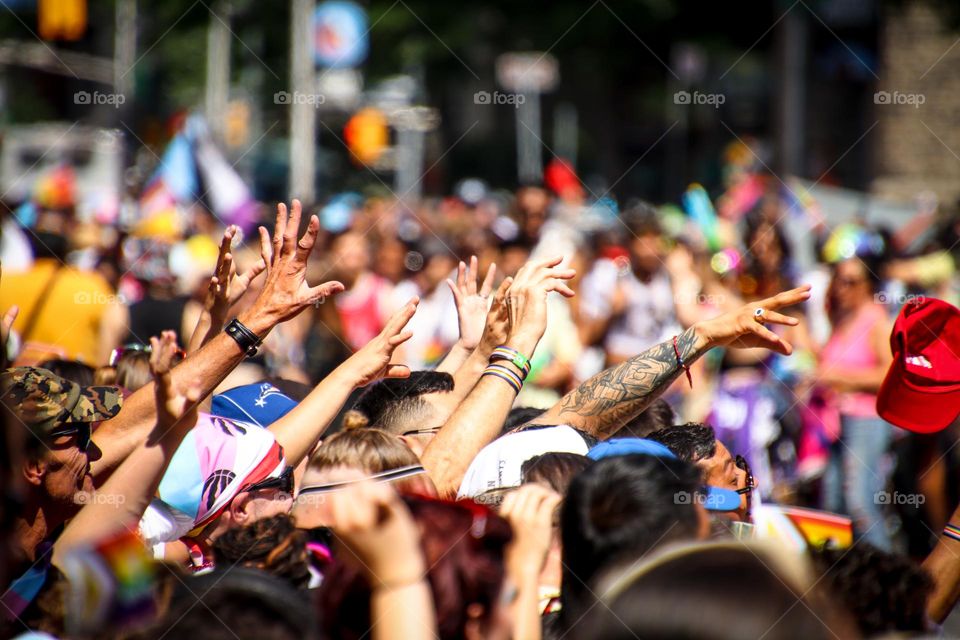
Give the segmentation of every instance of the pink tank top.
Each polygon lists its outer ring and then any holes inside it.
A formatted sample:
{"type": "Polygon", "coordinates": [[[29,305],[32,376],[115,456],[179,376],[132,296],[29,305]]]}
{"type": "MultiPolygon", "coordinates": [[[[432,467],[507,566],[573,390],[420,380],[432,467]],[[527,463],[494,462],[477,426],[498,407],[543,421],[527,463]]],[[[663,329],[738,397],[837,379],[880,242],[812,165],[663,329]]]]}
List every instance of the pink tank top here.
{"type": "MultiPolygon", "coordinates": [[[[820,359],[821,366],[825,368],[832,367],[844,370],[872,369],[881,363],[871,343],[871,333],[876,323],[884,321],[885,315],[882,307],[875,304],[868,304],[862,309],[848,326],[841,330],[835,330],[821,352],[820,359]]],[[[857,391],[838,394],[839,408],[840,414],[855,417],[876,417],[876,393],[857,391]]]]}
{"type": "Polygon", "coordinates": [[[382,330],[380,299],[389,285],[387,280],[372,274],[366,274],[360,278],[352,289],[342,292],[334,298],[341,321],[341,325],[347,344],[355,351],[364,346],[382,330]]]}

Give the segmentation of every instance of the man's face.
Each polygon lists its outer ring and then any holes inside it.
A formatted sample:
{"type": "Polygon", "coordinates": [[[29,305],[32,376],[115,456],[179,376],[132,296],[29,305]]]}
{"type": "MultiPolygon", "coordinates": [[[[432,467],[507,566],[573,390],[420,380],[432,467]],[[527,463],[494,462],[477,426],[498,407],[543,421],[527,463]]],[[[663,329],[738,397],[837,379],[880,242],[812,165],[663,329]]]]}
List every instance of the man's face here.
{"type": "Polygon", "coordinates": [[[250,493],[246,508],[250,516],[250,521],[255,521],[290,512],[293,504],[293,496],[276,488],[262,489],[250,493]]]}
{"type": "Polygon", "coordinates": [[[423,274],[426,281],[426,290],[432,291],[446,279],[457,266],[456,262],[450,254],[438,254],[429,258],[423,271],[423,274]]]}
{"type": "Polygon", "coordinates": [[[78,439],[76,434],[56,436],[48,445],[48,449],[43,455],[46,471],[43,478],[43,489],[47,496],[55,502],[71,506],[71,510],[75,510],[85,501],[77,498],[77,493],[88,493],[94,490],[93,478],[90,472],[90,461],[89,450],[81,450],[78,445],[78,439]]]}
{"type": "MultiPolygon", "coordinates": [[[[697,465],[704,471],[705,480],[707,485],[733,490],[745,489],[747,481],[746,472],[736,466],[734,458],[726,447],[718,440],[714,456],[698,461],[697,465]]],[[[741,495],[741,508],[739,512],[746,514],[747,500],[746,495],[741,495]]]]}
{"type": "Polygon", "coordinates": [[[663,244],[661,236],[655,233],[645,233],[633,239],[630,245],[634,267],[642,273],[652,274],[658,271],[661,267],[663,263],[663,244]]]}

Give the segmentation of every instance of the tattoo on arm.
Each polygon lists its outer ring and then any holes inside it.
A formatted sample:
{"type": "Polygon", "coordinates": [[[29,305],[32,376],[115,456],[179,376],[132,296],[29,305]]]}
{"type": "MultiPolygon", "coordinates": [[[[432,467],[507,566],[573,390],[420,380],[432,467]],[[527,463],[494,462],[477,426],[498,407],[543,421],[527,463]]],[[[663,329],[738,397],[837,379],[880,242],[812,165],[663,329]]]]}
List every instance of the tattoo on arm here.
{"type": "MultiPolygon", "coordinates": [[[[672,339],[650,348],[620,365],[604,370],[581,384],[560,401],[560,417],[572,426],[583,429],[599,437],[607,436],[645,409],[655,398],[659,396],[682,371],[677,361],[672,339]]],[[[685,364],[689,365],[703,353],[695,349],[695,331],[689,328],[677,337],[677,347],[685,364]]]]}

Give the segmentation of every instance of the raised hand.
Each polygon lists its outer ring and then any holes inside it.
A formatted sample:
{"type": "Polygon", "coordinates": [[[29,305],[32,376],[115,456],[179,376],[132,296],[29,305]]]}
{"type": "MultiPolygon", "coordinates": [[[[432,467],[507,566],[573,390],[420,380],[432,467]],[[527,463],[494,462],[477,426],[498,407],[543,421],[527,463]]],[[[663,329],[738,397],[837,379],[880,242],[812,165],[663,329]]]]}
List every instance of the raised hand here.
{"type": "Polygon", "coordinates": [[[485,325],[481,340],[481,349],[488,354],[497,347],[506,343],[509,336],[510,320],[507,302],[507,293],[513,282],[513,278],[509,277],[504,279],[493,297],[492,303],[486,316],[485,325]]]}
{"type": "Polygon", "coordinates": [[[178,351],[175,331],[164,331],[159,338],[150,337],[151,352],[150,367],[155,380],[154,390],[157,413],[157,422],[155,430],[148,440],[153,442],[169,437],[180,436],[195,425],[197,418],[196,410],[200,396],[199,385],[195,384],[185,391],[175,387],[171,373],[173,359],[178,351]]]}
{"type": "Polygon", "coordinates": [[[255,302],[250,316],[262,319],[257,325],[264,325],[268,328],[294,317],[307,307],[343,290],[343,284],[333,280],[312,287],[306,280],[307,262],[316,242],[320,225],[317,215],[311,216],[306,232],[298,241],[297,236],[301,218],[301,202],[295,199],[292,203],[289,215],[285,204],[279,202],[272,240],[264,228],[260,227],[261,251],[267,273],[262,291],[255,302]]]}
{"type": "Polygon", "coordinates": [[[409,511],[396,492],[389,484],[364,481],[332,493],[328,496],[333,521],[331,526],[338,542],[349,552],[341,555],[347,562],[356,561],[363,570],[373,588],[383,587],[397,588],[424,580],[426,570],[417,527],[409,511]]]}
{"type": "Polygon", "coordinates": [[[508,567],[515,573],[532,573],[539,575],[549,550],[552,537],[555,512],[561,501],[561,496],[550,488],[536,483],[528,483],[505,495],[498,514],[510,523],[514,533],[514,537],[506,554],[508,567]]]}
{"type": "Polygon", "coordinates": [[[493,287],[496,270],[496,264],[491,264],[483,281],[479,288],[477,284],[478,270],[478,262],[476,256],[470,257],[469,269],[463,261],[459,263],[456,283],[447,278],[446,282],[454,297],[458,314],[460,336],[459,341],[462,347],[468,350],[473,350],[479,345],[484,329],[489,303],[488,299],[493,287]]]}
{"type": "Polygon", "coordinates": [[[566,281],[572,279],[577,273],[572,269],[562,269],[557,266],[563,261],[562,255],[550,259],[528,262],[519,270],[507,292],[507,305],[510,321],[510,343],[529,358],[546,329],[547,319],[547,294],[553,290],[567,297],[572,297],[576,294],[567,286],[566,281]]]}
{"type": "Polygon", "coordinates": [[[204,302],[204,307],[211,315],[214,325],[221,326],[226,319],[230,309],[244,294],[254,279],[267,268],[264,256],[242,274],[238,275],[233,256],[230,251],[233,240],[239,231],[238,226],[232,225],[225,230],[220,247],[217,263],[214,274],[211,278],[204,302]]]}
{"type": "Polygon", "coordinates": [[[745,305],[734,311],[729,312],[708,320],[697,323],[693,326],[703,347],[764,348],[786,355],[791,355],[793,348],[790,343],[766,327],[764,323],[770,323],[791,326],[797,325],[799,321],[795,318],[777,312],[776,310],[803,302],[810,297],[810,285],[805,285],[768,298],[745,305]],[[757,321],[755,315],[757,309],[763,309],[763,323],[757,321]]]}
{"type": "Polygon", "coordinates": [[[343,363],[340,367],[348,369],[355,386],[363,386],[381,378],[404,378],[410,376],[410,369],[405,365],[390,362],[394,352],[398,346],[412,337],[412,332],[404,328],[414,314],[420,298],[414,297],[391,317],[382,331],[343,363]]]}

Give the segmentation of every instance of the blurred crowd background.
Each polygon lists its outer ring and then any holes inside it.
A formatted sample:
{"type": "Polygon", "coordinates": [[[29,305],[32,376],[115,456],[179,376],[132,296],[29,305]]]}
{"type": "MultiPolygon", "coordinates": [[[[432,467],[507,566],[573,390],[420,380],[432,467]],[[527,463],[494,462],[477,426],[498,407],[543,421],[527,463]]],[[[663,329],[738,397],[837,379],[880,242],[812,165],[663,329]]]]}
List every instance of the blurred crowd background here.
{"type": "Polygon", "coordinates": [[[551,3],[297,0],[291,2],[7,0],[0,11],[0,172],[2,306],[21,305],[11,351],[88,384],[120,344],[134,349],[165,329],[176,329],[183,345],[193,331],[225,226],[240,226],[233,250],[241,267],[258,257],[257,224],[271,224],[274,202],[297,196],[321,219],[322,233],[310,281],[340,280],[347,290],[271,333],[261,354],[238,368],[223,389],[273,376],[313,385],[381,330],[386,319],[414,294],[422,298],[401,358],[415,370],[434,366],[458,338],[456,308],[445,280],[474,255],[482,273],[496,263],[498,279],[512,275],[531,256],[562,255],[577,271],[575,299],[551,298],[549,327],[517,406],[546,408],[591,375],[672,336],[691,323],[805,282],[815,285],[800,326],[789,330],[794,356],[715,352],[695,366],[692,389],[682,378],[666,396],[680,420],[710,423],[730,449],[748,453],[763,497],[847,513],[851,501],[868,512],[868,540],[924,556],[959,498],[955,428],[928,437],[895,430],[876,417],[874,395],[890,358],[887,340],[893,316],[911,297],[932,296],[956,303],[960,221],[960,135],[953,120],[960,100],[957,4],[946,2],[761,2],[731,13],[729,5],[646,0],[551,3]],[[877,486],[893,495],[923,496],[921,504],[877,499],[877,486]]]}

